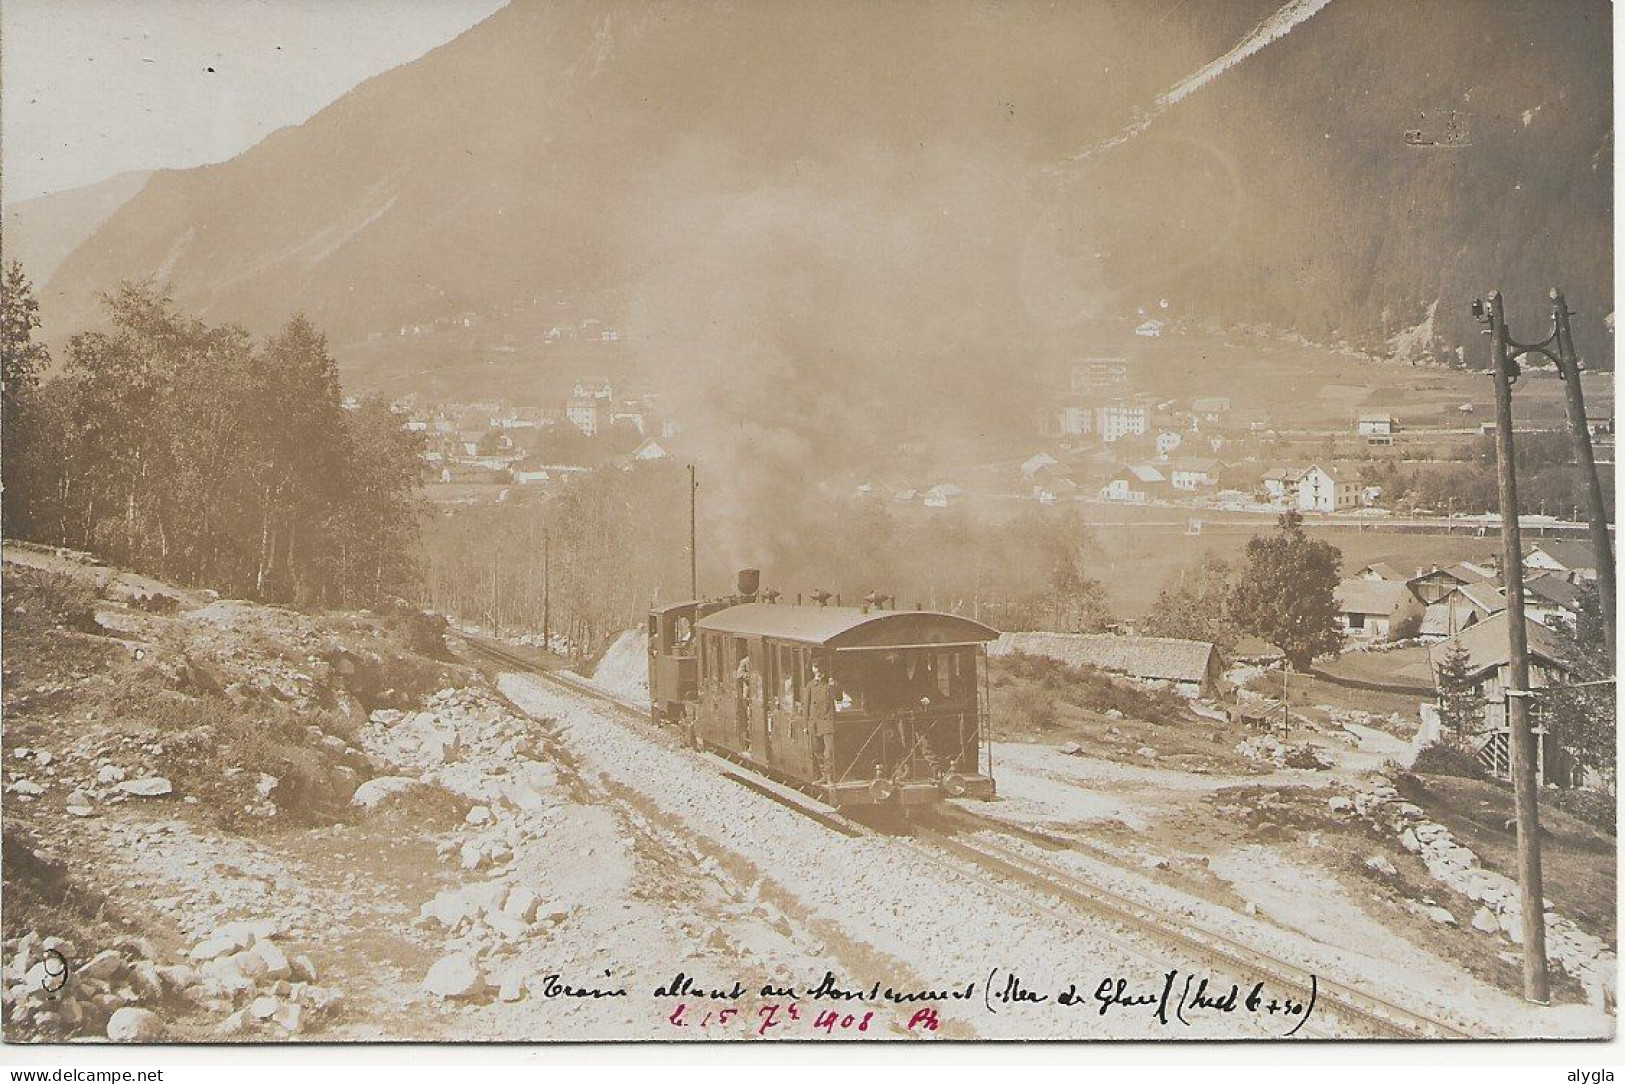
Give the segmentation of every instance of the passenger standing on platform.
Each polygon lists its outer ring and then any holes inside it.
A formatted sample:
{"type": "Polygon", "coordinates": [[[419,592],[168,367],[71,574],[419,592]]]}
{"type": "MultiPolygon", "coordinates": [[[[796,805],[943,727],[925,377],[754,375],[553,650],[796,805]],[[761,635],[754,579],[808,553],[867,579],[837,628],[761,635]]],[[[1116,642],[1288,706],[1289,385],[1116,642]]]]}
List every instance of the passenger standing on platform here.
{"type": "Polygon", "coordinates": [[[741,657],[735,672],[736,692],[736,723],[738,730],[739,748],[749,749],[750,725],[750,708],[752,696],[753,676],[749,655],[741,657]]]}
{"type": "Polygon", "coordinates": [[[836,702],[835,692],[832,684],[823,672],[821,665],[815,662],[812,666],[812,675],[804,694],[805,709],[815,746],[815,755],[819,763],[822,780],[827,783],[832,781],[836,702]]]}

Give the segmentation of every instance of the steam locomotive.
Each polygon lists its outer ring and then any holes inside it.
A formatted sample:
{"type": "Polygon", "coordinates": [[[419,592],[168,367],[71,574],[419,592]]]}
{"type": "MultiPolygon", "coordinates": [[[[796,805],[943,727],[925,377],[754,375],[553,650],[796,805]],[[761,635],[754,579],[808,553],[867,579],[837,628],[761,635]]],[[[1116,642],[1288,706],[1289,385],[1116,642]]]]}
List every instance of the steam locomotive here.
{"type": "Polygon", "coordinates": [[[777,592],[761,592],[759,570],[741,571],[736,595],[721,599],[687,601],[652,609],[648,616],[650,712],[655,719],[681,728],[694,746],[709,749],[794,786],[834,807],[907,807],[951,797],[991,798],[995,791],[988,741],[986,643],[999,635],[993,628],[955,614],[887,609],[873,596],[862,606],[829,605],[822,592],[812,604],[779,603],[777,592]]]}

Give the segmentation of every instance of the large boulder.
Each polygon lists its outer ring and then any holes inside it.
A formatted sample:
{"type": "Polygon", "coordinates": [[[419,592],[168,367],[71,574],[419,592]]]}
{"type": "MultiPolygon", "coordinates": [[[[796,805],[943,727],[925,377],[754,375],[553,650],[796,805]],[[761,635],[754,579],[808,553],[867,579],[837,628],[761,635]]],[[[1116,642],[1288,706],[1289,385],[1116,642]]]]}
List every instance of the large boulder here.
{"type": "Polygon", "coordinates": [[[486,989],[486,982],[483,974],[472,956],[464,953],[454,953],[439,960],[431,968],[422,983],[424,989],[440,997],[450,999],[463,999],[476,997],[486,989]]]}
{"type": "Polygon", "coordinates": [[[173,792],[172,784],[167,778],[156,776],[124,781],[117,785],[117,789],[126,794],[139,797],[156,797],[167,796],[173,792]]]}
{"type": "Polygon", "coordinates": [[[106,1033],[108,1039],[117,1042],[152,1042],[161,1039],[165,1034],[166,1026],[162,1018],[152,1011],[127,1005],[113,1012],[108,1022],[106,1033]]]}

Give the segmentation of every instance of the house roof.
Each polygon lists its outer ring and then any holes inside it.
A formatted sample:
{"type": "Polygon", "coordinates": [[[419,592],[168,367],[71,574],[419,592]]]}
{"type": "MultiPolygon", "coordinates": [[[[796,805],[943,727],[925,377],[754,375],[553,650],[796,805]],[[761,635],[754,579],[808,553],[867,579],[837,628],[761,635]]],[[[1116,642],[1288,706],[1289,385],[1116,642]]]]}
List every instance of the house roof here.
{"type": "Polygon", "coordinates": [[[1023,462],[1020,466],[1021,472],[1030,474],[1047,467],[1059,465],[1059,460],[1045,452],[1039,452],[1023,462]]]}
{"type": "MultiPolygon", "coordinates": [[[[1469,673],[1476,676],[1507,663],[1511,655],[1508,639],[1507,614],[1505,610],[1484,619],[1429,649],[1430,661],[1436,673],[1452,644],[1458,643],[1467,649],[1469,673]]],[[[1561,642],[1553,631],[1529,618],[1525,618],[1528,648],[1531,656],[1550,666],[1563,669],[1561,642]]]]}
{"type": "Polygon", "coordinates": [[[1188,682],[1205,682],[1217,648],[1210,642],[1174,638],[1038,632],[1004,633],[989,649],[989,655],[1027,654],[1050,658],[1074,666],[1087,666],[1143,679],[1188,682]]]}
{"type": "Polygon", "coordinates": [[[1166,480],[1160,470],[1150,464],[1143,463],[1126,466],[1113,475],[1113,479],[1126,477],[1133,480],[1145,483],[1160,483],[1166,480]]]}
{"type": "Polygon", "coordinates": [[[1212,472],[1218,465],[1217,460],[1212,458],[1192,457],[1169,459],[1168,464],[1169,470],[1207,473],[1212,472]]]}
{"type": "Polygon", "coordinates": [[[1267,480],[1275,480],[1295,482],[1305,473],[1307,468],[1295,467],[1272,467],[1264,473],[1263,478],[1267,480]]]}
{"type": "Polygon", "coordinates": [[[1480,619],[1479,611],[1458,601],[1453,596],[1427,606],[1419,630],[1419,635],[1447,637],[1469,627],[1480,619]]]}
{"type": "Polygon", "coordinates": [[[1411,579],[1411,575],[1401,571],[1388,561],[1377,561],[1367,566],[1361,570],[1361,574],[1369,572],[1381,580],[1405,583],[1411,579]]]}
{"type": "Polygon", "coordinates": [[[1530,555],[1538,550],[1568,570],[1595,570],[1596,566],[1594,551],[1589,543],[1566,540],[1542,540],[1529,548],[1530,555]]]}
{"type": "Polygon", "coordinates": [[[1199,397],[1192,400],[1192,410],[1199,413],[1216,413],[1229,411],[1231,403],[1227,397],[1199,397]]]}
{"type": "Polygon", "coordinates": [[[1364,614],[1385,615],[1392,614],[1404,606],[1411,598],[1405,583],[1385,580],[1372,580],[1356,578],[1343,580],[1336,589],[1335,596],[1339,612],[1364,614]]]}
{"type": "Polygon", "coordinates": [[[868,610],[858,607],[802,606],[761,603],[747,603],[720,610],[696,622],[697,629],[741,635],[787,640],[834,648],[877,646],[899,647],[934,644],[987,642],[995,639],[999,632],[971,619],[929,611],[868,610]]]}
{"type": "Polygon", "coordinates": [[[1376,422],[1391,423],[1396,420],[1392,414],[1384,412],[1365,412],[1358,415],[1359,422],[1376,422]]]}
{"type": "Polygon", "coordinates": [[[1538,599],[1557,606],[1572,610],[1578,605],[1579,590],[1561,576],[1554,573],[1547,573],[1526,580],[1525,585],[1527,591],[1538,599]]]}
{"type": "Polygon", "coordinates": [[[1506,609],[1506,597],[1504,592],[1492,582],[1481,582],[1461,584],[1454,593],[1466,599],[1476,609],[1487,615],[1506,609]]]}

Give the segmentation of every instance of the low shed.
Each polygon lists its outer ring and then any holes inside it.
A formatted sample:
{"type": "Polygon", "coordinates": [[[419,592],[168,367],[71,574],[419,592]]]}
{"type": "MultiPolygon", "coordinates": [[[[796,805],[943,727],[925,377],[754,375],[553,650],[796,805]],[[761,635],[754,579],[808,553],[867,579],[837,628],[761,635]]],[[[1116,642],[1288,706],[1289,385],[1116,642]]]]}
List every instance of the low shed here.
{"type": "Polygon", "coordinates": [[[1222,676],[1222,662],[1217,647],[1210,642],[1161,637],[1035,632],[1006,632],[988,646],[989,657],[1020,654],[1049,658],[1074,666],[1086,666],[1139,680],[1167,684],[1186,697],[1217,696],[1222,676]]]}

